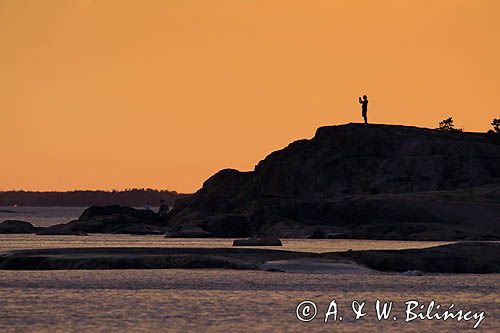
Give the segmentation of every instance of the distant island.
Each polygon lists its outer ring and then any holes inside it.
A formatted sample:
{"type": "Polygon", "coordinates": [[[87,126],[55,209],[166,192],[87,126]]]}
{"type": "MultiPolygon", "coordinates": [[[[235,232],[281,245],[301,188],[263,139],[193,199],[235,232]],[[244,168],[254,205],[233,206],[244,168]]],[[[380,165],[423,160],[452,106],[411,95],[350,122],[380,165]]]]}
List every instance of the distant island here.
{"type": "Polygon", "coordinates": [[[16,205],[23,206],[77,206],[110,205],[121,205],[125,206],[142,207],[146,202],[153,206],[159,205],[160,200],[165,200],[171,207],[178,198],[185,198],[189,194],[182,194],[175,191],[150,189],[146,189],[127,189],[122,191],[86,190],[64,191],[6,191],[0,192],[0,206],[12,206],[16,205]]]}

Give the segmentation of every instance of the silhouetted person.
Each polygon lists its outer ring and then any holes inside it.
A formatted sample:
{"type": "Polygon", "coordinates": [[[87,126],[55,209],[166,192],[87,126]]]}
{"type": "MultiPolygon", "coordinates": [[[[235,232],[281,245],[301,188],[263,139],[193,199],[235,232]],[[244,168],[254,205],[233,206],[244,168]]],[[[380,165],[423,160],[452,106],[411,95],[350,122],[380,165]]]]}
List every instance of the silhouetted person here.
{"type": "Polygon", "coordinates": [[[168,212],[169,210],[169,208],[164,199],[159,202],[161,203],[159,208],[158,213],[159,216],[164,218],[168,212]]]}
{"type": "Polygon", "coordinates": [[[151,207],[149,203],[147,201],[146,204],[144,206],[144,210],[151,210],[151,207]]]}
{"type": "Polygon", "coordinates": [[[359,103],[362,104],[362,116],[364,119],[365,124],[367,124],[367,116],[368,100],[366,95],[363,95],[363,100],[360,96],[359,99],[359,103]]]}

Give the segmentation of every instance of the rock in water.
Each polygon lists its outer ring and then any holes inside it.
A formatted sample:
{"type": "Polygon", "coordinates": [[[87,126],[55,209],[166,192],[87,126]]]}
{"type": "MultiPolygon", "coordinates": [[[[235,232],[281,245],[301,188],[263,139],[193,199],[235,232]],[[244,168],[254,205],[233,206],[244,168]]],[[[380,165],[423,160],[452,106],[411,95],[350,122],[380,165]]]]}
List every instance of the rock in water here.
{"type": "Polygon", "coordinates": [[[242,239],[234,240],[233,242],[233,246],[282,246],[282,242],[277,238],[251,238],[247,239],[242,239]]]}
{"type": "Polygon", "coordinates": [[[33,233],[37,230],[36,229],[31,223],[23,221],[15,220],[7,220],[0,223],[0,234],[26,234],[33,233]]]}
{"type": "Polygon", "coordinates": [[[463,242],[424,249],[400,250],[378,250],[317,253],[263,249],[233,248],[157,248],[151,247],[139,248],[135,247],[73,248],[59,248],[18,250],[0,253],[0,269],[15,270],[128,269],[208,268],[257,269],[269,271],[278,271],[308,273],[328,273],[373,274],[370,269],[397,272],[414,271],[448,273],[500,273],[500,244],[484,242],[463,242]]]}
{"type": "Polygon", "coordinates": [[[496,273],[500,272],[500,244],[495,242],[461,242],[452,244],[420,249],[392,250],[376,250],[354,251],[330,253],[324,253],[323,256],[329,258],[345,257],[375,270],[401,272],[406,275],[419,275],[419,272],[446,273],[496,273]]]}
{"type": "Polygon", "coordinates": [[[84,235],[90,233],[136,234],[142,235],[147,234],[161,234],[165,232],[164,227],[165,221],[152,211],[135,209],[130,207],[116,206],[93,206],[86,209],[78,219],[65,224],[60,224],[45,228],[37,233],[40,235],[84,235]]]}
{"type": "Polygon", "coordinates": [[[486,134],[445,132],[408,126],[348,124],[319,128],[312,139],[293,142],[288,147],[272,153],[256,165],[254,171],[244,172],[228,169],[220,171],[206,181],[201,189],[189,198],[178,200],[169,216],[169,226],[173,231],[185,226],[199,227],[217,237],[249,237],[255,234],[265,237],[296,238],[372,238],[414,240],[491,240],[500,239],[500,145],[496,144],[486,134]]]}
{"type": "Polygon", "coordinates": [[[400,274],[403,276],[423,276],[424,274],[424,272],[417,270],[411,270],[403,272],[400,274]]]}
{"type": "Polygon", "coordinates": [[[103,220],[105,219],[112,220],[117,223],[124,222],[131,222],[138,221],[145,224],[154,225],[161,225],[165,223],[157,214],[150,210],[137,209],[130,207],[115,205],[109,206],[92,206],[84,210],[78,220],[80,221],[103,220]]]}
{"type": "Polygon", "coordinates": [[[42,229],[36,232],[36,235],[61,235],[82,236],[87,236],[89,235],[85,232],[84,232],[80,230],[70,228],[72,227],[67,227],[67,224],[58,224],[46,228],[42,228],[42,229]]]}

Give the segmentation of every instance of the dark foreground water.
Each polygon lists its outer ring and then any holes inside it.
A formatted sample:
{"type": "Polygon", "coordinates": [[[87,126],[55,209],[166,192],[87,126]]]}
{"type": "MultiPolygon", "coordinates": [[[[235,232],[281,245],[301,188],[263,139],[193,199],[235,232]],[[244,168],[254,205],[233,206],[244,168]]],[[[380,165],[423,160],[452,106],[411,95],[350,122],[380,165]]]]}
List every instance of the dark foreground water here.
{"type": "Polygon", "coordinates": [[[376,331],[382,332],[411,331],[444,331],[471,330],[476,321],[441,321],[419,320],[405,322],[405,301],[416,300],[427,304],[433,299],[447,309],[452,302],[457,308],[486,312],[478,331],[500,332],[500,275],[434,275],[426,276],[374,275],[337,275],[301,274],[224,270],[130,270],[116,271],[104,270],[99,271],[32,271],[24,272],[0,271],[0,332],[7,332],[154,332],[158,331],[227,332],[246,332],[357,331],[361,332],[376,331]],[[296,306],[303,300],[315,301],[318,309],[317,318],[309,322],[300,322],[296,316],[296,306]],[[391,318],[380,322],[375,318],[374,303],[377,299],[394,302],[391,318]],[[324,315],[332,298],[336,300],[342,321],[324,323],[324,315]],[[351,300],[367,301],[365,308],[366,316],[356,322],[351,307],[351,300]]]}
{"type": "MultiPolygon", "coordinates": [[[[332,332],[341,331],[364,332],[442,332],[471,331],[477,320],[416,320],[405,322],[406,301],[414,300],[423,303],[425,307],[433,300],[441,305],[441,313],[454,303],[454,310],[485,312],[485,316],[476,332],[500,332],[500,274],[476,275],[438,275],[408,276],[397,274],[307,274],[205,269],[192,270],[116,270],[82,271],[0,271],[0,332],[256,332],[332,332]],[[313,301],[317,308],[316,318],[306,323],[297,319],[296,306],[304,300],[313,301]],[[388,320],[376,320],[375,303],[377,299],[387,302],[393,301],[393,309],[388,320]],[[337,321],[324,322],[325,313],[331,300],[336,300],[338,311],[337,321]],[[351,306],[352,300],[366,301],[363,311],[367,315],[356,321],[351,306]]],[[[149,247],[231,247],[232,239],[166,239],[161,236],[94,235],[85,237],[67,236],[0,235],[0,252],[28,248],[127,246],[149,247]]],[[[395,249],[428,247],[443,244],[439,242],[414,242],[347,240],[285,240],[282,249],[317,252],[371,249],[395,249]]],[[[49,225],[67,221],[78,216],[83,208],[60,209],[28,207],[18,216],[37,225],[49,225]]],[[[300,314],[311,314],[301,308],[300,314]]]]}
{"type": "MultiPolygon", "coordinates": [[[[242,332],[356,331],[360,332],[443,331],[471,330],[477,320],[463,321],[450,320],[444,321],[417,320],[405,322],[405,301],[414,300],[427,304],[433,300],[446,310],[452,302],[457,309],[485,312],[485,317],[479,325],[479,331],[500,332],[500,274],[476,275],[441,275],[407,276],[399,274],[306,274],[208,269],[178,270],[107,270],[85,271],[0,271],[0,332],[242,332]],[[305,300],[314,301],[318,310],[316,319],[302,323],[296,316],[296,305],[305,300]],[[377,299],[394,302],[390,320],[377,321],[374,306],[377,299]],[[337,301],[339,314],[344,320],[324,322],[324,315],[332,299],[337,301]],[[356,321],[350,305],[353,300],[367,301],[365,308],[366,316],[356,321]]],[[[112,246],[217,247],[231,246],[231,239],[166,239],[161,236],[94,235],[85,237],[66,236],[0,235],[0,252],[25,248],[112,246]]],[[[436,242],[366,241],[362,240],[284,240],[284,249],[321,252],[376,248],[381,249],[414,248],[440,245],[436,242]]]]}

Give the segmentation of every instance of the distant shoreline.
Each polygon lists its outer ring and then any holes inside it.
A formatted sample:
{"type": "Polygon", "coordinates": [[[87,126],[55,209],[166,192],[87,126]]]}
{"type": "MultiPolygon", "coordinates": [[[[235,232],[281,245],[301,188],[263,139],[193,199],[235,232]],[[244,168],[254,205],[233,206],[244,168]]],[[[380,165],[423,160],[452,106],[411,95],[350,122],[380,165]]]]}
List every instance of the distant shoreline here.
{"type": "MultiPolygon", "coordinates": [[[[94,205],[121,205],[125,206],[142,207],[146,202],[153,206],[159,205],[160,200],[165,200],[168,205],[172,206],[177,199],[189,196],[189,194],[176,193],[176,191],[148,189],[131,189],[120,191],[86,190],[62,191],[0,191],[0,206],[8,207],[12,207],[16,205],[23,206],[32,206],[45,207],[49,206],[68,207],[88,207],[94,205]]],[[[9,209],[1,211],[6,213],[15,212],[9,209]]]]}

